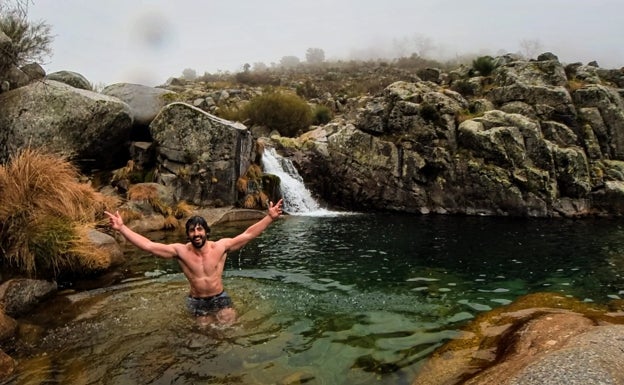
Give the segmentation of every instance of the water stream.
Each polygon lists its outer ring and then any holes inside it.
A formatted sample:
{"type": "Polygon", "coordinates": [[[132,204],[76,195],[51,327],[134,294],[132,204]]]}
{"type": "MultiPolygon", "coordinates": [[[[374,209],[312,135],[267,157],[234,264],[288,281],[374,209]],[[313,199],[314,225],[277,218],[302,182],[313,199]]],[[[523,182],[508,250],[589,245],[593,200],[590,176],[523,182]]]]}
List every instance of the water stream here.
{"type": "MultiPolygon", "coordinates": [[[[229,328],[200,328],[185,311],[184,300],[189,287],[175,262],[158,259],[130,247],[125,248],[127,263],[118,270],[121,277],[114,285],[87,291],[69,288],[20,321],[20,338],[11,354],[20,363],[10,384],[161,384],[411,384],[421,365],[434,349],[455,336],[463,325],[480,313],[508,303],[527,293],[550,291],[601,304],[624,296],[624,221],[619,219],[551,220],[473,217],[352,214],[348,215],[288,215],[279,220],[245,248],[229,255],[223,281],[236,306],[239,323],[229,328]]],[[[213,227],[213,238],[235,235],[249,224],[237,223],[213,227]]],[[[184,234],[154,233],[149,237],[165,242],[184,240],[184,234]]]]}
{"type": "Polygon", "coordinates": [[[318,201],[313,197],[311,192],[306,188],[302,178],[290,160],[281,156],[272,148],[266,148],[263,153],[262,161],[264,172],[279,176],[281,189],[284,199],[284,209],[288,214],[293,215],[320,216],[335,215],[336,213],[321,207],[318,201]]]}

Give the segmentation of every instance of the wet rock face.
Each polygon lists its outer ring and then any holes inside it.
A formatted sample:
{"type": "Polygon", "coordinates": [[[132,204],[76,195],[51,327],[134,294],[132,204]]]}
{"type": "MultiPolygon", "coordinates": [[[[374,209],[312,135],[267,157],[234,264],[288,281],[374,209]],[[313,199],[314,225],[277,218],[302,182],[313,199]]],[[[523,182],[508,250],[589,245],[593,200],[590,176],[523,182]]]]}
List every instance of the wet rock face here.
{"type": "Polygon", "coordinates": [[[475,95],[462,95],[450,89],[461,89],[456,83],[468,81],[465,76],[449,80],[450,90],[432,82],[394,82],[378,95],[362,99],[363,106],[352,120],[336,120],[322,128],[326,135],[302,136],[296,144],[280,141],[281,150],[293,160],[308,186],[331,204],[358,210],[375,209],[422,213],[547,217],[573,217],[593,215],[624,215],[621,203],[624,196],[615,186],[624,180],[624,142],[620,128],[624,125],[624,104],[618,89],[605,85],[607,72],[581,65],[567,69],[551,54],[544,54],[539,61],[508,60],[497,67],[490,76],[473,77],[468,80],[481,84],[475,95]]]}
{"type": "Polygon", "coordinates": [[[590,384],[597,383],[624,384],[624,311],[620,310],[614,312],[548,293],[538,293],[521,298],[509,305],[483,314],[468,325],[461,336],[438,349],[425,364],[413,384],[425,385],[458,384],[483,385],[489,384],[512,385],[523,385],[561,383],[579,383],[590,384]]]}
{"type": "Polygon", "coordinates": [[[159,182],[173,188],[175,200],[184,200],[200,206],[214,206],[219,207],[234,204],[237,198],[235,182],[247,169],[252,162],[254,142],[251,134],[244,125],[221,119],[185,103],[171,103],[162,110],[150,125],[150,131],[156,146],[157,167],[160,169],[159,182]]]}

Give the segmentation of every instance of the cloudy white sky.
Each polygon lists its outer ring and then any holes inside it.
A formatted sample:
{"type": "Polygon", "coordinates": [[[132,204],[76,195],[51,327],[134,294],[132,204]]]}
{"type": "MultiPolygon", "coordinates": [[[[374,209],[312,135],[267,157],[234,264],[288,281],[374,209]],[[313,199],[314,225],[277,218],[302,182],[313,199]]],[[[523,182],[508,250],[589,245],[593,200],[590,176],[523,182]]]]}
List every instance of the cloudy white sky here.
{"type": "Polygon", "coordinates": [[[322,48],[327,60],[383,56],[417,51],[417,42],[428,41],[427,57],[442,59],[469,54],[492,54],[523,51],[521,42],[539,43],[540,52],[551,51],[564,63],[597,61],[604,68],[624,67],[624,0],[345,0],[219,0],[32,0],[27,11],[30,21],[44,21],[51,26],[55,39],[52,46],[53,54],[44,65],[47,72],[69,70],[81,73],[94,84],[105,85],[120,82],[138,83],[152,86],[162,84],[171,76],[180,76],[185,68],[194,69],[198,75],[220,71],[239,71],[245,63],[278,63],[283,56],[296,56],[304,61],[307,48],[322,48]]]}

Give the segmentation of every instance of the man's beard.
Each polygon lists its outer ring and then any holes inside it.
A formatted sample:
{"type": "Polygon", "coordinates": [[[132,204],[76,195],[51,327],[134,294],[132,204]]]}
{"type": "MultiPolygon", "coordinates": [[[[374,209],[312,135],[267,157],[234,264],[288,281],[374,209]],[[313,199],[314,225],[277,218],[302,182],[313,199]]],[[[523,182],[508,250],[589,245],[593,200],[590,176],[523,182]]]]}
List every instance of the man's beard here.
{"type": "Polygon", "coordinates": [[[206,242],[207,238],[206,236],[198,236],[191,239],[191,244],[197,249],[201,249],[206,242]]]}

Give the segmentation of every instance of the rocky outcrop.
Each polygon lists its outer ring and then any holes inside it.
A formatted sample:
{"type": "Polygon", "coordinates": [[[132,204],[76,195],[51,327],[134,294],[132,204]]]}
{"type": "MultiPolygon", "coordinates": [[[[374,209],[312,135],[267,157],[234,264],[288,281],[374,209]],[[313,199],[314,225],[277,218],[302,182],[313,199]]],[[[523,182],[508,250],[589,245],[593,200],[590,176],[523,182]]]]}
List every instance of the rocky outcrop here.
{"type": "Polygon", "coordinates": [[[45,147],[56,153],[63,154],[85,167],[110,169],[125,164],[128,154],[128,142],[132,121],[128,106],[120,100],[89,91],[78,89],[56,81],[38,81],[25,86],[0,94],[0,162],[6,162],[8,158],[19,149],[27,146],[36,147],[45,147]]]}
{"type": "Polygon", "coordinates": [[[182,200],[200,206],[220,207],[235,204],[237,200],[236,182],[245,172],[252,162],[254,144],[251,134],[244,125],[221,119],[185,103],[172,103],[163,108],[150,125],[150,131],[154,141],[158,172],[157,181],[173,189],[176,202],[182,200]]]}
{"type": "Polygon", "coordinates": [[[476,96],[462,96],[451,89],[463,89],[467,80],[461,76],[450,77],[446,86],[426,81],[393,83],[380,95],[368,99],[354,121],[337,120],[295,140],[272,137],[279,151],[293,160],[308,186],[330,204],[358,210],[392,210],[406,212],[545,217],[599,215],[622,215],[624,168],[624,105],[619,89],[607,85],[606,77],[617,83],[622,78],[612,71],[600,71],[588,66],[565,67],[551,54],[543,54],[538,61],[521,61],[505,58],[491,76],[469,78],[476,96]]]}
{"type": "Polygon", "coordinates": [[[609,309],[581,302],[552,293],[536,293],[521,298],[508,305],[480,315],[464,329],[458,337],[437,349],[422,367],[413,383],[420,385],[487,385],[492,384],[517,385],[573,383],[592,384],[599,383],[624,384],[624,308],[615,304],[609,309]]]}

